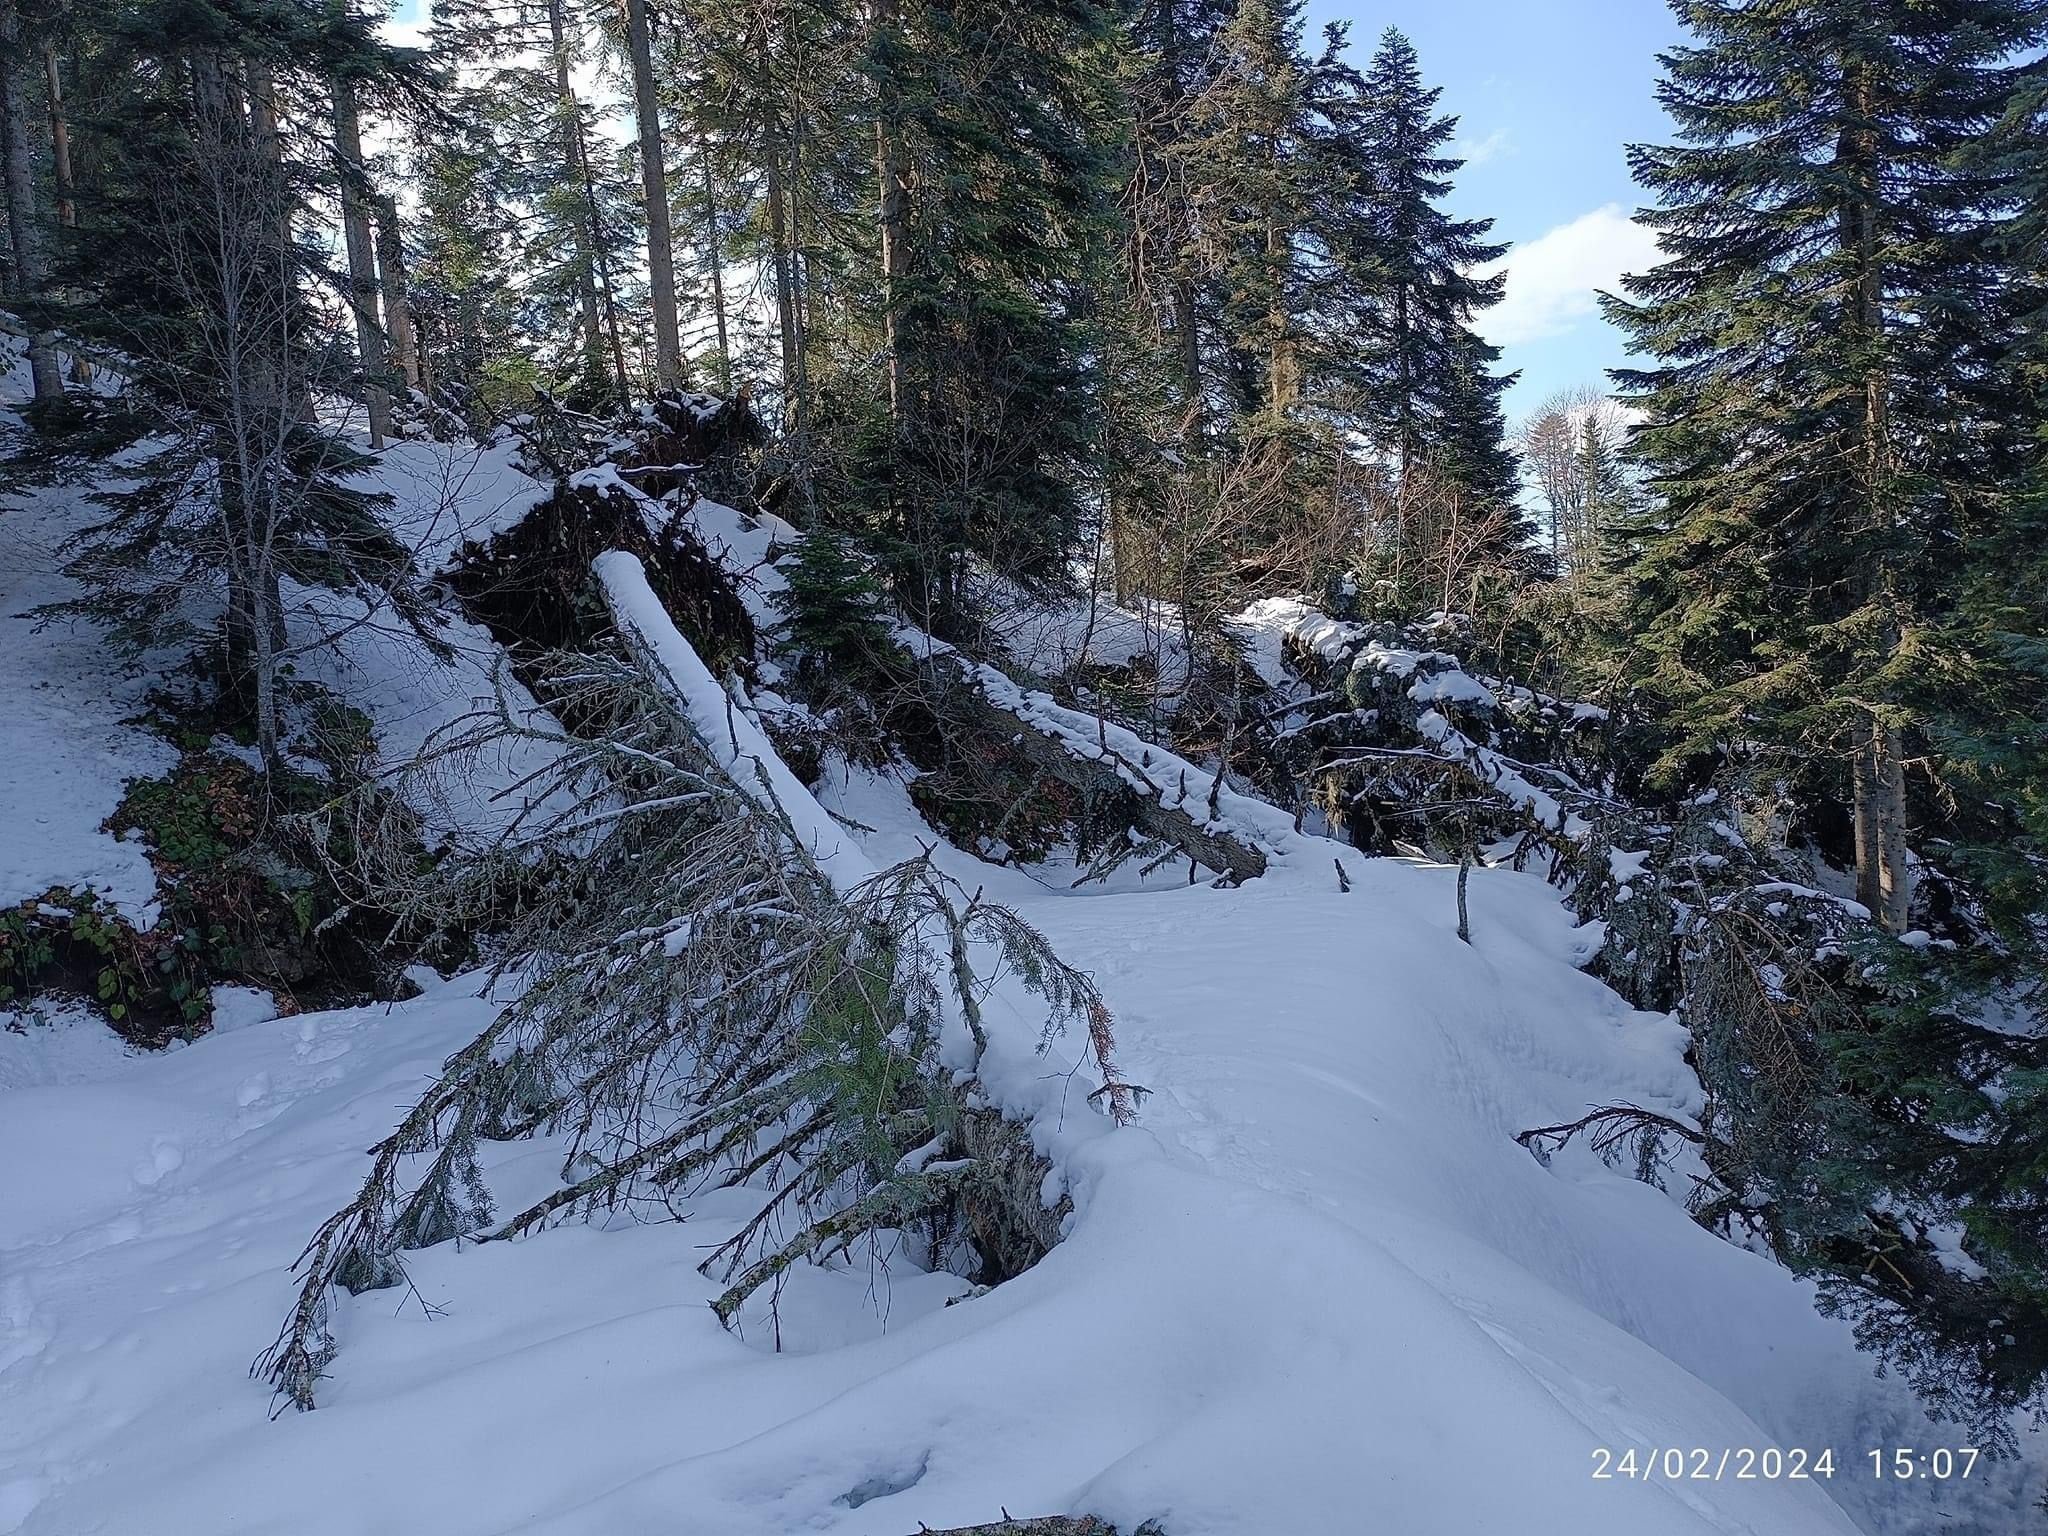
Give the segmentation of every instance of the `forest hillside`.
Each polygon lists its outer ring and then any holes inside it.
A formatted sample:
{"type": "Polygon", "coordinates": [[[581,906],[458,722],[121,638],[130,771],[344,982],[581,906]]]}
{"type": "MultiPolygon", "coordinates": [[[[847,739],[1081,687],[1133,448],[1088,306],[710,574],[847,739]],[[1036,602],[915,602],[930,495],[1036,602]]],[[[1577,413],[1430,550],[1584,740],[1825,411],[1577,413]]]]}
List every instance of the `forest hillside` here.
{"type": "Polygon", "coordinates": [[[1658,256],[1602,300],[1629,363],[1510,419],[1515,375],[1483,327],[1507,281],[1491,221],[1452,213],[1461,139],[1407,36],[1311,35],[1291,0],[438,3],[415,30],[326,0],[0,0],[0,1398],[0,1536],[705,1531],[1157,1536],[1525,1530],[2020,1535],[2048,1510],[2048,567],[2043,567],[2047,0],[1673,0],[1681,40],[1656,59],[1666,138],[1627,149],[1658,256]]]}

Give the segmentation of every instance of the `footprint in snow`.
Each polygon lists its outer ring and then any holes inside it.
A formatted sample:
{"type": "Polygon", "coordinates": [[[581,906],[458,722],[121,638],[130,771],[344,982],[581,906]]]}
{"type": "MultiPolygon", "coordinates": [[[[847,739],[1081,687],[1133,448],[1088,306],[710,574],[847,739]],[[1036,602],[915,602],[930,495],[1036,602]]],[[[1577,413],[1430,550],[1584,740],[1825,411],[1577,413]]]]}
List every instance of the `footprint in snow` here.
{"type": "Polygon", "coordinates": [[[183,1151],[176,1143],[161,1137],[153,1138],[152,1149],[149,1157],[138,1162],[133,1171],[135,1182],[145,1187],[154,1187],[167,1176],[181,1167],[184,1160],[183,1151]]]}

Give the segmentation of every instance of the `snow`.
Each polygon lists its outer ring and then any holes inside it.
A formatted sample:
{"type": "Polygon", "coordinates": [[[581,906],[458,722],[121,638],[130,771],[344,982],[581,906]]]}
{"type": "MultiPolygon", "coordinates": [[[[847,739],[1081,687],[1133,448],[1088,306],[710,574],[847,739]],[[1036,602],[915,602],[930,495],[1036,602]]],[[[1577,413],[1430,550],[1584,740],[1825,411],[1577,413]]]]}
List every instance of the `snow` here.
{"type": "Polygon", "coordinates": [[[832,819],[784,763],[743,705],[728,695],[675,626],[648,583],[642,562],[628,552],[610,551],[598,556],[593,566],[620,629],[636,638],[642,654],[656,666],[698,733],[742,789],[763,806],[786,815],[797,838],[836,887],[846,891],[874,872],[854,847],[852,835],[832,819]]]}
{"type": "MultiPolygon", "coordinates": [[[[554,721],[504,665],[504,654],[483,628],[453,613],[436,615],[428,632],[446,654],[441,654],[381,599],[287,585],[285,594],[296,676],[318,683],[371,718],[378,746],[376,769],[387,774],[407,764],[426,745],[492,705],[494,690],[501,688],[512,716],[539,731],[553,733],[554,721]]],[[[549,743],[522,739],[502,741],[454,771],[407,779],[408,799],[430,841],[480,844],[504,829],[533,797],[519,789],[556,756],[549,743]]]]}
{"type": "Polygon", "coordinates": [[[1469,704],[1483,708],[1498,707],[1499,701],[1493,691],[1461,670],[1446,670],[1418,680],[1407,690],[1408,698],[1419,703],[1469,704]]]}
{"type": "Polygon", "coordinates": [[[1649,871],[1650,854],[1646,851],[1630,851],[1611,848],[1608,853],[1608,864],[1611,877],[1618,885],[1626,885],[1645,876],[1649,871]]]}
{"type": "MultiPolygon", "coordinates": [[[[1670,1199],[1571,1148],[1541,1168],[1511,1135],[1619,1097],[1683,1116],[1698,1106],[1676,1026],[1628,1007],[1569,963],[1576,934],[1541,880],[1491,868],[1471,872],[1472,946],[1454,938],[1453,870],[1394,860],[1359,861],[1348,895],[1287,870],[1246,885],[1075,895],[941,847],[950,869],[1012,904],[1098,979],[1116,1013],[1124,1073],[1151,1089],[1139,1126],[1115,1132],[1087,1106],[1083,1041],[1036,1056],[1034,1019],[1004,991],[991,1000],[990,1089],[1034,1126],[1077,1206],[1067,1241],[1033,1271],[986,1294],[896,1261],[800,1271],[782,1298],[781,1353],[758,1306],[740,1337],[719,1330],[694,1263],[751,1208],[744,1192],[690,1198],[682,1224],[569,1226],[508,1244],[435,1248],[411,1265],[419,1294],[369,1293],[341,1306],[341,1346],[321,1410],[270,1422],[267,1392],[243,1375],[292,1293],[286,1269],[310,1229],[362,1176],[362,1150],[490,1008],[461,980],[407,1003],[256,1024],[160,1058],[77,1055],[92,1077],[15,1067],[95,1028],[81,1019],[0,1036],[0,1167],[29,1167],[58,1133],[75,1153],[0,1197],[0,1533],[306,1536],[829,1532],[889,1536],[1016,1513],[1089,1508],[1129,1529],[1154,1516],[1175,1536],[1569,1531],[1587,1536],[1798,1535],[1943,1529],[2015,1536],[2029,1527],[2020,1480],[1990,1467],[1961,1490],[1871,1485],[1865,1447],[1949,1443],[1779,1268],[1701,1232],[1670,1199]],[[1598,1482],[1596,1447],[1834,1447],[1835,1481],[1598,1482]]],[[[821,798],[867,825],[862,856],[884,864],[930,840],[898,783],[838,773],[821,798]]],[[[554,1147],[520,1142],[492,1149],[493,1182],[529,1190],[552,1175],[554,1147]]]]}
{"type": "Polygon", "coordinates": [[[519,441],[510,431],[502,431],[488,443],[461,445],[430,441],[394,441],[381,451],[377,464],[360,481],[367,488],[389,492],[395,500],[383,518],[397,536],[412,551],[422,572],[439,573],[451,567],[464,551],[516,526],[527,514],[553,497],[553,486],[522,471],[517,464],[519,441]]]}
{"type": "MultiPolygon", "coordinates": [[[[142,844],[101,830],[132,778],[159,776],[175,765],[177,753],[161,734],[136,722],[172,659],[124,664],[89,621],[37,627],[28,615],[39,606],[75,597],[79,589],[62,572],[64,542],[100,514],[77,490],[48,490],[0,502],[0,655],[0,804],[8,808],[10,831],[0,832],[0,907],[39,895],[54,885],[91,888],[141,927],[155,922],[155,878],[142,844]]],[[[381,599],[286,584],[284,593],[294,676],[324,685],[373,719],[384,769],[406,762],[427,739],[488,702],[502,653],[484,630],[455,614],[438,615],[429,631],[448,655],[439,655],[381,599]]],[[[439,570],[469,543],[509,526],[550,493],[516,469],[509,439],[485,446],[419,442],[393,443],[364,484],[395,494],[387,517],[397,535],[420,548],[422,571],[439,570]]],[[[499,794],[543,765],[549,755],[540,744],[519,742],[470,767],[462,780],[415,786],[414,806],[435,839],[484,838],[501,828],[520,808],[499,794]]],[[[24,369],[0,369],[0,433],[16,423],[10,409],[28,398],[24,369]]],[[[512,708],[545,730],[550,722],[516,679],[502,679],[512,708]]]]}
{"type": "MultiPolygon", "coordinates": [[[[1039,1014],[1007,983],[986,1001],[985,1087],[1052,1161],[1045,1193],[1075,1202],[1065,1242],[1032,1271],[987,1293],[917,1268],[885,1245],[791,1275],[772,1317],[764,1296],[721,1330],[696,1264],[755,1209],[751,1192],[682,1192],[682,1222],[573,1224],[500,1245],[448,1244],[413,1257],[413,1286],[342,1301],[339,1353],[316,1413],[281,1417],[247,1369],[292,1300],[291,1262],[425,1081],[492,1016],[478,979],[411,972],[424,994],[407,1002],[283,1018],[253,989],[222,989],[216,1032],[179,1051],[131,1053],[80,1004],[0,1014],[0,1536],[366,1536],[419,1531],[441,1536],[888,1536],[1024,1513],[1090,1509],[1129,1530],[1156,1517],[1170,1536],[1547,1533],[1581,1536],[2017,1536],[2039,1529],[2040,1437],[2020,1467],[1981,1464],[1967,1484],[1873,1482],[1869,1448],[1954,1445],[1782,1268],[1702,1232],[1673,1199],[1572,1145],[1540,1165],[1513,1136],[1623,1099],[1689,1122],[1701,1105],[1678,1025],[1632,1009],[1577,967],[1595,946],[1540,879],[1497,867],[1470,871],[1471,945],[1456,939],[1455,869],[1361,854],[1296,832],[1288,815],[1223,784],[1178,757],[983,667],[971,675],[989,698],[1140,788],[1268,851],[1269,874],[1231,889],[1142,882],[1068,890],[1063,871],[993,868],[937,841],[895,779],[836,766],[815,794],[792,778],[751,719],[659,612],[636,561],[614,554],[598,570],[616,608],[742,782],[771,795],[838,883],[926,850],[968,887],[1009,903],[1098,981],[1115,1016],[1121,1072],[1149,1090],[1137,1126],[1116,1130],[1092,1107],[1087,1042],[1069,1035],[1039,1054],[1039,1014]],[[1776,1446],[1833,1452],[1832,1480],[1596,1480],[1595,1453],[1776,1446]]],[[[30,632],[15,616],[66,591],[53,553],[80,507],[43,493],[0,507],[6,626],[0,658],[0,902],[86,882],[139,913],[154,890],[139,850],[98,830],[128,776],[167,768],[170,749],[128,719],[144,692],[87,630],[30,632]]],[[[444,620],[452,662],[355,600],[294,593],[293,633],[341,632],[336,660],[300,663],[375,716],[389,763],[486,693],[498,653],[481,630],[444,620]]],[[[787,529],[701,502],[693,512],[768,615],[787,529]]],[[[435,559],[514,511],[510,461],[476,461],[476,520],[425,518],[435,559]]],[[[404,507],[441,509],[461,467],[430,444],[403,444],[386,458],[404,507]]],[[[487,1148],[488,1177],[508,1199],[550,1187],[563,1149],[543,1139],[487,1148]]],[[[1309,613],[1241,615],[1251,665],[1277,664],[1277,632],[1341,646],[1309,613]]],[[[481,772],[457,826],[487,824],[493,791],[530,763],[481,772]]],[[[1434,709],[1423,720],[1444,748],[1471,747],[1434,709]]],[[[1640,854],[1613,852],[1617,880],[1640,872],[1640,854]]],[[[1386,656],[1408,678],[1431,652],[1386,656]]]]}
{"type": "MultiPolygon", "coordinates": [[[[0,498],[0,711],[0,901],[0,908],[36,897],[55,886],[90,889],[140,927],[154,923],[156,880],[142,845],[105,833],[101,824],[118,806],[129,778],[163,773],[176,759],[169,745],[149,729],[128,723],[144,710],[154,677],[142,666],[125,664],[108,649],[99,627],[86,621],[38,625],[33,610],[79,596],[78,586],[62,573],[62,543],[96,512],[73,490],[44,490],[0,498]]],[[[17,351],[0,351],[0,441],[17,421],[10,409],[28,399],[27,379],[17,351]]]]}
{"type": "Polygon", "coordinates": [[[1756,895],[1784,895],[1831,904],[1849,918],[1861,921],[1869,921],[1872,915],[1869,909],[1861,903],[1809,886],[1784,880],[1775,880],[1756,884],[1749,889],[1756,895]]]}
{"type": "Polygon", "coordinates": [[[1312,606],[1297,598],[1261,598],[1225,621],[1243,645],[1247,662],[1266,685],[1281,690],[1297,683],[1285,661],[1283,643],[1288,634],[1323,617],[1312,606]]]}
{"type": "MultiPolygon", "coordinates": [[[[1160,704],[1172,706],[1186,688],[1187,654],[1178,605],[1156,600],[1125,606],[1097,592],[1093,597],[1030,596],[998,581],[985,599],[990,611],[988,629],[1023,673],[1042,678],[1070,678],[1086,667],[1126,669],[1144,661],[1152,666],[1151,685],[1160,704]]],[[[1073,572],[1084,594],[1094,589],[1093,571],[1084,564],[1073,572]]]]}

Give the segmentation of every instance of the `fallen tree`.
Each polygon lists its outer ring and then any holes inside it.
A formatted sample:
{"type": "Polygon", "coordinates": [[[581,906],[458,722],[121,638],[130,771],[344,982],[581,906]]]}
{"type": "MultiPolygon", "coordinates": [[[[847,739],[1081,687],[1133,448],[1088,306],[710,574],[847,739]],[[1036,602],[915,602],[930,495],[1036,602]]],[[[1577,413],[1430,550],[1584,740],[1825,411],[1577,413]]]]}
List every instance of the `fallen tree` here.
{"type": "Polygon", "coordinates": [[[558,867],[508,936],[496,984],[514,994],[487,1029],[453,1057],[393,1133],[377,1145],[362,1189],[315,1233],[300,1259],[301,1291],[275,1342],[255,1364],[285,1401],[307,1409],[336,1350],[331,1295],[402,1284],[405,1251],[464,1236],[506,1240],[571,1217],[614,1207],[672,1215],[671,1194],[708,1185],[762,1188],[762,1204],[701,1266],[725,1287],[711,1304],[723,1323],[794,1264],[845,1254],[884,1232],[922,1231],[927,1262],[953,1260],[963,1234],[995,1234],[974,1275],[989,1284],[1036,1260],[1057,1237],[1063,1210],[1044,1207],[1044,1165],[980,1086],[985,991],[1009,974],[1044,1005],[1040,1049],[1073,1025],[1083,1030],[1103,1085],[1089,1098],[1119,1124],[1131,1118],[1136,1094],[1114,1071],[1110,1014],[1093,985],[1010,910],[964,890],[923,857],[875,870],[797,781],[670,621],[635,557],[610,551],[595,572],[620,645],[542,662],[543,697],[563,701],[568,735],[499,699],[428,746],[412,773],[452,772],[514,740],[559,747],[492,849],[446,863],[415,884],[362,894],[412,916],[455,922],[492,907],[507,880],[529,881],[537,852],[558,867]],[[544,1131],[568,1136],[560,1187],[508,1218],[495,1211],[477,1146],[544,1131]]]}

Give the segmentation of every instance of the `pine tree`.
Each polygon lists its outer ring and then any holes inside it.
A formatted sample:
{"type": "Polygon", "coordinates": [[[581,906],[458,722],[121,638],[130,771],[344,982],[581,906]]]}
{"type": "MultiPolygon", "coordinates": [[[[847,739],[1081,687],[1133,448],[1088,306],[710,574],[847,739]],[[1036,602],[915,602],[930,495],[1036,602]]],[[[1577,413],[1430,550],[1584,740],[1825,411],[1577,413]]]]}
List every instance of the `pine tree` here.
{"type": "Polygon", "coordinates": [[[865,67],[875,92],[878,177],[876,235],[883,345],[891,377],[885,438],[869,448],[873,522],[886,548],[898,597],[923,623],[957,633],[967,615],[975,560],[1024,583],[1062,580],[1082,515],[1082,481],[1095,432],[1084,350],[1084,279],[1103,237],[1101,192],[1106,172],[1092,86],[1108,22],[1091,0],[1054,0],[1021,12],[996,0],[949,5],[916,0],[881,16],[865,67]]]}
{"type": "Polygon", "coordinates": [[[1444,152],[1456,133],[1457,118],[1437,113],[1441,89],[1424,87],[1414,47],[1398,30],[1389,28],[1362,79],[1342,83],[1355,97],[1343,114],[1374,177],[1371,255],[1379,266],[1379,319],[1363,339],[1361,367],[1366,408],[1377,421],[1375,435],[1403,480],[1414,465],[1428,463],[1490,509],[1514,507],[1519,486],[1515,460],[1506,445],[1501,399],[1514,377],[1493,372],[1500,353],[1470,329],[1474,315],[1500,300],[1505,275],[1478,276],[1474,270],[1503,256],[1507,246],[1488,239],[1492,220],[1454,218],[1439,207],[1463,161],[1444,152]]]}
{"type": "MultiPolygon", "coordinates": [[[[1861,940],[1849,969],[1809,1008],[1782,1014],[1772,1050],[1799,1058],[1790,1141],[1754,1135],[1742,1108],[1775,1069],[1744,1042],[1702,1058],[1709,1096],[1735,1109],[1725,1179],[1767,1217],[1783,1258],[1819,1278],[1826,1304],[1856,1318],[1860,1340],[1906,1372],[1933,1407],[1999,1436],[2011,1408],[2042,1401],[2048,1369],[2048,1224],[2041,1202],[2048,1041],[1975,1021],[2040,1007],[2038,915],[2000,922],[1994,883],[1972,889],[1967,851],[1992,826],[2028,859],[2028,801],[2038,807],[2041,710],[2025,679],[2041,658],[2038,595],[1993,572],[2035,534],[2025,488],[2037,407],[2012,364],[2040,292],[2012,242],[2027,156],[1983,155],[2048,31],[2040,0],[1815,0],[1756,8],[1676,0],[1698,42],[1668,52],[1660,94],[1682,142],[1631,152],[1667,259],[1609,308],[1656,364],[1616,374],[1646,416],[1635,440],[1658,504],[1621,522],[1637,680],[1668,726],[1667,781],[1734,751],[1754,757],[1808,806],[1853,804],[1858,896],[1891,934],[1923,916],[1955,934],[1956,950],[1861,940]],[[1916,905],[1908,882],[1908,811],[1918,811],[1929,894],[1916,905]],[[1940,1234],[1959,1237],[1966,1263],[1941,1258],[1940,1234]],[[1926,775],[1909,807],[1904,763],[1926,775]]],[[[1696,1036],[1725,1026],[1710,997],[1689,1013],[1696,1036]]]]}

